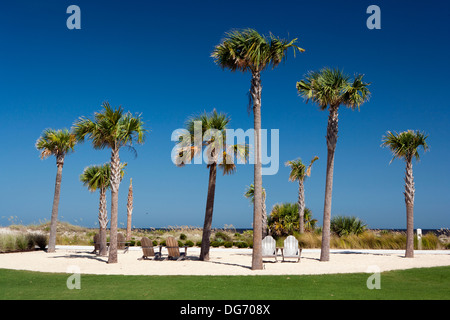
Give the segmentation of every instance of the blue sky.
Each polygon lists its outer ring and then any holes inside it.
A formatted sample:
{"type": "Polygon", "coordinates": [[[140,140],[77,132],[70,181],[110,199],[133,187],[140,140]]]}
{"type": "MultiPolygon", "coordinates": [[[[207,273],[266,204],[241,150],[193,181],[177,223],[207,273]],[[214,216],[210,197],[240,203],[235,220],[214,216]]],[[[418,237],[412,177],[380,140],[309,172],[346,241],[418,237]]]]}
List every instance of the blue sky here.
{"type": "MultiPolygon", "coordinates": [[[[380,147],[382,135],[387,131],[422,130],[429,134],[430,149],[414,167],[416,187],[415,226],[423,228],[449,228],[450,190],[448,159],[450,155],[450,108],[447,96],[450,70],[448,13],[450,5],[443,1],[412,2],[406,1],[230,1],[226,3],[211,1],[25,1],[19,0],[0,3],[0,98],[2,146],[0,184],[0,226],[11,222],[34,223],[50,218],[56,171],[55,159],[40,160],[35,142],[45,128],[70,128],[75,119],[83,115],[91,117],[104,101],[142,115],[149,133],[145,145],[136,147],[138,158],[126,150],[121,150],[121,160],[128,162],[127,173],[120,188],[119,203],[119,225],[124,227],[129,177],[133,178],[134,198],[133,225],[137,227],[203,226],[209,172],[204,164],[178,168],[171,162],[170,154],[174,144],[170,138],[173,130],[182,127],[186,118],[196,113],[215,108],[231,117],[230,128],[253,128],[253,116],[247,113],[247,95],[251,75],[220,70],[209,55],[229,29],[250,27],[266,34],[271,32],[280,37],[299,39],[299,45],[307,51],[294,57],[290,53],[285,64],[262,73],[262,128],[280,130],[280,167],[277,175],[263,177],[263,184],[267,191],[267,207],[269,212],[274,204],[297,201],[297,184],[288,181],[289,171],[284,162],[300,157],[308,162],[315,154],[319,157],[306,184],[306,204],[322,225],[326,161],[325,134],[328,114],[298,97],[295,86],[308,70],[317,70],[325,66],[341,68],[349,74],[362,73],[371,84],[372,98],[356,112],[342,108],[339,117],[339,136],[335,159],[332,215],[356,215],[373,228],[405,228],[406,220],[403,192],[404,162],[396,159],[390,166],[391,153],[380,147]],[[375,3],[381,8],[381,30],[368,30],[366,7],[375,3]],[[81,10],[81,31],[66,28],[67,6],[77,4],[81,10]]],[[[65,159],[59,213],[61,220],[93,227],[97,225],[98,193],[90,193],[78,180],[85,166],[109,162],[110,152],[94,150],[87,141],[65,159]]],[[[235,175],[217,177],[213,226],[252,227],[252,206],[243,196],[245,189],[253,180],[253,166],[240,164],[235,175]]]]}

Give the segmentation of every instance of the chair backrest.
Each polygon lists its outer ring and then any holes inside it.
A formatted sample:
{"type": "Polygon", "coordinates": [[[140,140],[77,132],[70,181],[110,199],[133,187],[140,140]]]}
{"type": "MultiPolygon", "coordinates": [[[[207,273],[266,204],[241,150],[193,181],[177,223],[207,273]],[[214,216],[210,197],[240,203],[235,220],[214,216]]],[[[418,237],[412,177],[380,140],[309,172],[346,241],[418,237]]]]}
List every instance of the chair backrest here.
{"type": "Polygon", "coordinates": [[[96,250],[100,250],[100,238],[99,234],[95,234],[93,239],[94,245],[94,249],[96,250]]]}
{"type": "Polygon", "coordinates": [[[168,256],[171,257],[176,257],[174,258],[180,257],[179,247],[178,242],[174,237],[170,236],[166,239],[166,246],[168,250],[168,256]]]}
{"type": "Polygon", "coordinates": [[[118,233],[117,236],[117,240],[118,244],[117,245],[118,249],[125,249],[125,245],[126,241],[124,235],[122,233],[118,233]]]}
{"type": "Polygon", "coordinates": [[[141,240],[141,244],[143,252],[143,256],[146,257],[150,257],[155,256],[154,249],[152,241],[148,238],[147,237],[143,237],[141,240]]]}
{"type": "Polygon", "coordinates": [[[298,240],[293,236],[291,235],[284,240],[284,255],[289,256],[295,256],[299,254],[298,240]]]}
{"type": "Polygon", "coordinates": [[[262,255],[265,256],[272,256],[276,255],[276,243],[275,238],[274,240],[272,236],[266,236],[262,241],[262,255]]]}

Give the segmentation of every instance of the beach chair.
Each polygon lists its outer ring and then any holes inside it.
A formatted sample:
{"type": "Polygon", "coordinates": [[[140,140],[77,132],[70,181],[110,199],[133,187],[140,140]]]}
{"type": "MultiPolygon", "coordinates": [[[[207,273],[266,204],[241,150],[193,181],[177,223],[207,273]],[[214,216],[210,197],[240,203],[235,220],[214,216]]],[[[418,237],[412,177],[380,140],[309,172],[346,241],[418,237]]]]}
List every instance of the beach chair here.
{"type": "Polygon", "coordinates": [[[161,246],[159,246],[159,252],[156,252],[155,254],[154,247],[152,241],[148,238],[147,237],[143,237],[141,240],[141,245],[143,252],[143,254],[142,259],[147,260],[147,259],[151,259],[151,257],[154,257],[154,260],[159,260],[161,257],[161,246]]]}
{"type": "Polygon", "coordinates": [[[266,236],[262,241],[262,257],[265,258],[275,258],[275,261],[277,261],[277,251],[275,238],[274,240],[272,236],[266,236]]]}
{"type": "Polygon", "coordinates": [[[173,237],[169,236],[166,240],[166,247],[168,251],[168,259],[180,261],[185,259],[187,254],[187,246],[184,246],[185,250],[185,252],[184,253],[180,253],[178,241],[173,237]]]}
{"type": "Polygon", "coordinates": [[[124,253],[128,252],[129,247],[130,243],[126,241],[125,237],[122,233],[118,233],[117,236],[117,249],[125,250],[124,251],[124,253]]]}
{"type": "Polygon", "coordinates": [[[291,235],[284,240],[284,246],[281,250],[282,254],[282,261],[284,261],[286,257],[287,258],[297,258],[297,262],[301,261],[300,260],[302,248],[299,248],[298,240],[293,236],[291,235]]]}

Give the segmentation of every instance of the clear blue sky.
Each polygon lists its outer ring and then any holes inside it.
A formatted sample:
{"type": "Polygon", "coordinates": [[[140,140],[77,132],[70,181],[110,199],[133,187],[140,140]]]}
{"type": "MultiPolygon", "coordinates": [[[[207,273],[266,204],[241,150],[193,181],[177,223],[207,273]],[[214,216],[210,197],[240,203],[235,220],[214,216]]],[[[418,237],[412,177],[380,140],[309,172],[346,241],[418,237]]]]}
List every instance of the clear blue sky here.
{"type": "MultiPolygon", "coordinates": [[[[262,128],[280,130],[280,168],[277,175],[263,177],[263,184],[267,191],[267,207],[269,212],[275,203],[297,201],[297,184],[288,181],[289,171],[283,162],[300,157],[308,162],[315,154],[319,157],[306,184],[306,204],[322,225],[326,161],[325,137],[328,113],[304,102],[297,94],[295,85],[307,71],[320,69],[325,66],[342,68],[349,74],[362,73],[371,84],[372,98],[357,113],[341,108],[335,164],[332,215],[357,215],[372,228],[405,228],[406,218],[403,192],[404,162],[397,160],[390,165],[391,153],[380,147],[382,135],[388,130],[420,129],[428,133],[430,149],[414,167],[416,187],[415,226],[423,228],[450,228],[450,187],[448,160],[450,156],[450,112],[448,96],[450,65],[448,57],[450,27],[448,21],[450,5],[445,1],[230,1],[226,3],[214,1],[24,1],[3,1],[0,5],[0,97],[2,146],[1,150],[0,225],[9,225],[8,217],[13,215],[15,222],[32,223],[50,219],[56,171],[56,159],[40,160],[35,142],[45,128],[70,128],[74,120],[83,115],[91,117],[104,101],[142,115],[149,132],[145,145],[137,147],[138,158],[126,150],[121,150],[121,160],[128,162],[127,173],[120,189],[119,204],[119,225],[126,222],[126,201],[129,179],[133,178],[134,198],[133,225],[137,227],[203,226],[208,177],[206,165],[194,165],[178,168],[171,162],[170,154],[174,144],[170,139],[172,131],[181,127],[188,115],[215,108],[231,116],[231,128],[247,129],[253,127],[253,117],[247,113],[247,95],[251,75],[224,71],[214,64],[209,54],[229,29],[252,27],[263,33],[271,32],[281,37],[299,38],[299,45],[307,51],[294,57],[290,54],[285,64],[262,73],[262,128]],[[366,8],[375,3],[381,8],[381,30],[368,30],[366,8]],[[81,30],[67,30],[67,6],[77,4],[81,10],[81,30]]],[[[96,151],[87,141],[67,157],[64,166],[59,213],[61,220],[93,227],[97,225],[98,193],[90,193],[78,180],[85,166],[109,161],[110,151],[96,151]]],[[[217,177],[213,226],[251,227],[252,207],[242,193],[253,180],[253,167],[240,165],[234,175],[217,177]]]]}

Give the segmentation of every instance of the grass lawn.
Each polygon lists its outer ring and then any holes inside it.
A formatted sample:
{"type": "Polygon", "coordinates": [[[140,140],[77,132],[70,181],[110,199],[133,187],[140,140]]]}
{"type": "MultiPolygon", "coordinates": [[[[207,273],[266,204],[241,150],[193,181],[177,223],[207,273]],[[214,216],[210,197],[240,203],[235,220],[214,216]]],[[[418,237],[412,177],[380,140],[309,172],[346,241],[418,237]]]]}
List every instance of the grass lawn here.
{"type": "Polygon", "coordinates": [[[81,289],[69,290],[65,284],[70,274],[46,273],[0,269],[0,299],[85,299],[89,300],[98,299],[127,299],[138,300],[142,299],[201,300],[213,299],[218,300],[291,300],[314,299],[450,299],[450,267],[436,267],[385,272],[381,274],[381,289],[369,290],[365,284],[370,274],[360,273],[352,274],[317,275],[297,276],[132,276],[110,275],[81,275],[81,289]]]}

